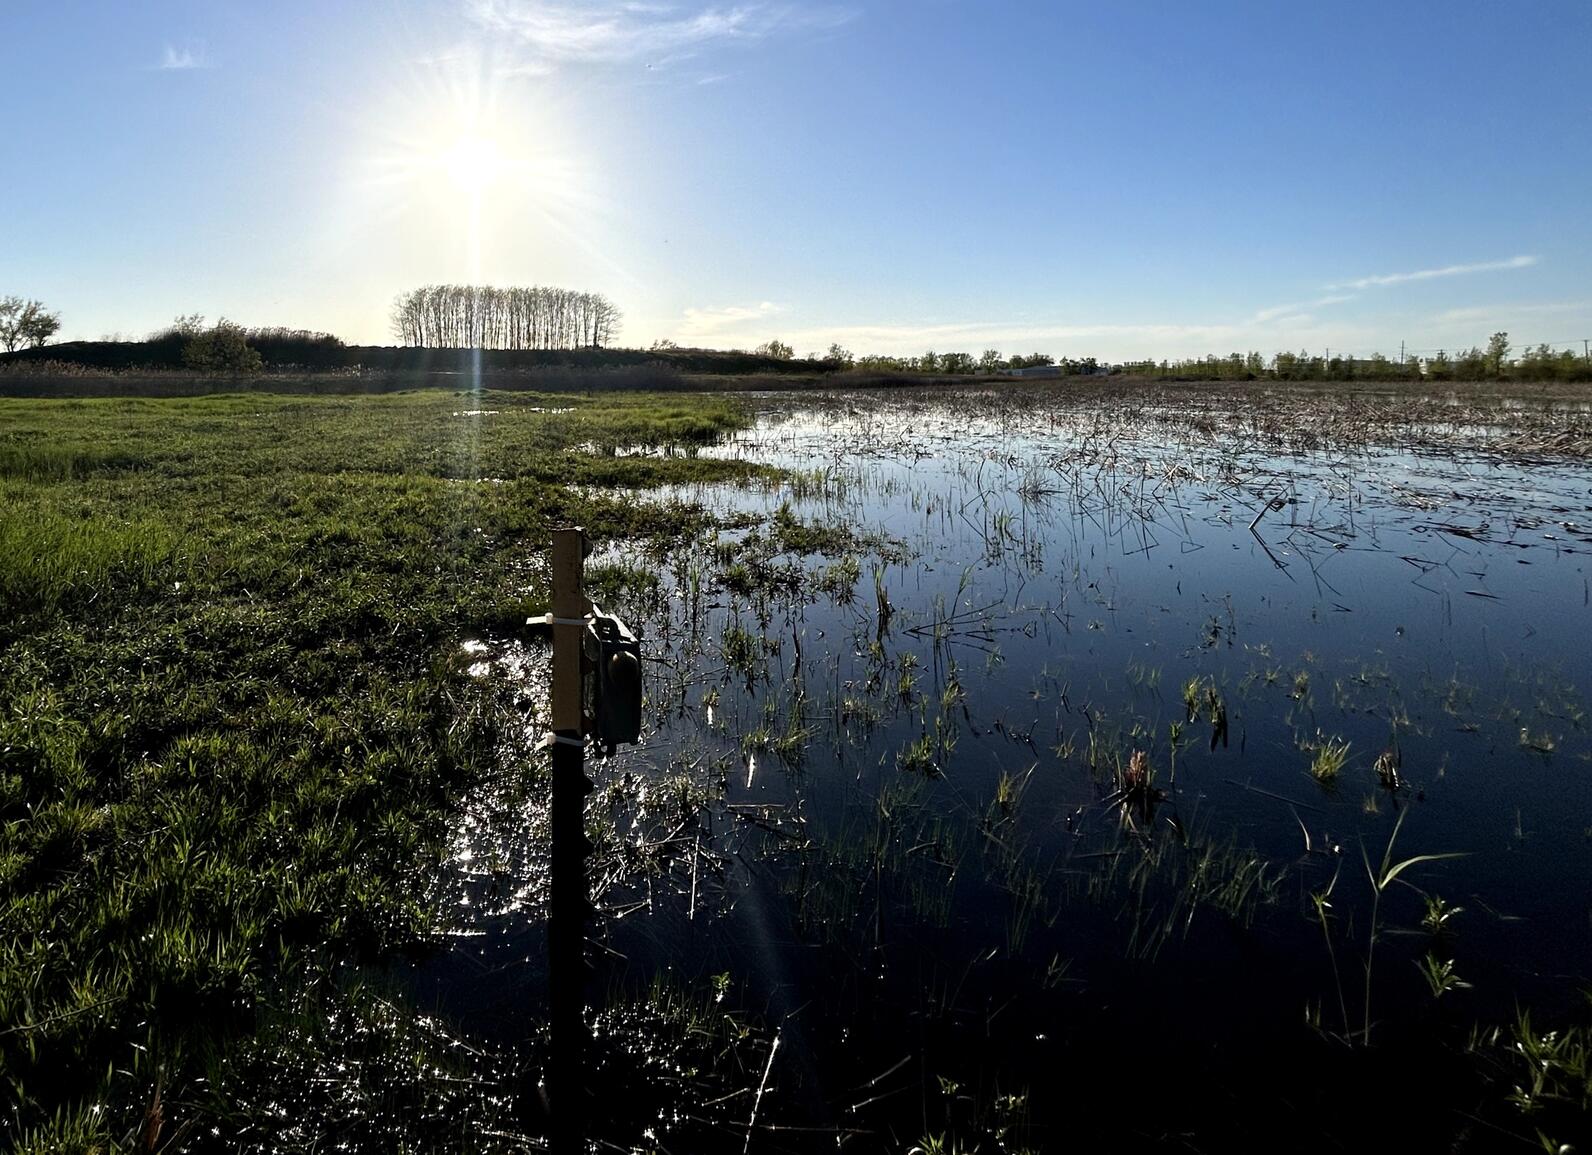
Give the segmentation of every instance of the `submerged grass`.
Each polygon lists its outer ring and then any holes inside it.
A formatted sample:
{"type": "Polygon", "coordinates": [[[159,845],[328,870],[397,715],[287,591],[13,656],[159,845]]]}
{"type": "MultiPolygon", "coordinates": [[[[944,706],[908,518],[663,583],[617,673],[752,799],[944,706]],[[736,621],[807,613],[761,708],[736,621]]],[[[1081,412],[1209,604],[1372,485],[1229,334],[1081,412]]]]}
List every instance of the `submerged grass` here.
{"type": "MultiPolygon", "coordinates": [[[[380,398],[219,397],[170,400],[0,401],[0,923],[0,1137],[27,1150],[156,1147],[270,1107],[263,1099],[322,1077],[312,1065],[274,1067],[270,1088],[244,1076],[312,984],[325,984],[332,959],[376,962],[443,926],[435,869],[463,792],[486,775],[532,772],[505,760],[525,719],[503,679],[467,677],[459,639],[504,634],[545,600],[543,551],[553,525],[581,521],[597,539],[667,540],[701,533],[709,519],[695,506],[654,506],[601,488],[741,478],[758,469],[689,455],[742,422],[736,406],[720,399],[560,396],[554,408],[536,396],[426,391],[380,398]]],[[[496,1098],[426,1092],[400,1095],[378,1111],[408,1143],[439,1101],[453,1103],[450,1129],[499,1111],[496,1098]]],[[[421,1032],[406,1063],[447,1084],[449,1045],[421,1032]]],[[[359,1095],[315,1099],[304,1098],[332,1135],[359,1095]]],[[[370,1002],[340,987],[331,1000],[361,1022],[370,1002]]]]}

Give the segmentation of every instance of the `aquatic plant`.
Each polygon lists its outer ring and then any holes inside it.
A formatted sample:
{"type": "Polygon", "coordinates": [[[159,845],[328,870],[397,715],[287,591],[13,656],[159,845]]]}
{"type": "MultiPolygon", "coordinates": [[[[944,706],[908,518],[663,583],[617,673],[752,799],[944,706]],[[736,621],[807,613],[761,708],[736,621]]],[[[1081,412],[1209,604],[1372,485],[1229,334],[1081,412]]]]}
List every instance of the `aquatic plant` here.
{"type": "Polygon", "coordinates": [[[1365,973],[1362,1024],[1359,1039],[1368,1046],[1371,1040],[1372,1012],[1372,982],[1374,971],[1375,950],[1381,934],[1380,913],[1382,900],[1388,888],[1407,870],[1422,863],[1459,858],[1465,855],[1453,852],[1416,855],[1396,863],[1392,861],[1394,847],[1408,811],[1401,811],[1389,836],[1388,842],[1378,866],[1373,867],[1362,843],[1361,856],[1373,892],[1364,965],[1365,973]]]}
{"type": "Polygon", "coordinates": [[[1149,823],[1156,805],[1166,797],[1164,793],[1154,785],[1155,774],[1146,753],[1141,750],[1134,750],[1125,766],[1118,766],[1116,786],[1118,801],[1125,820],[1130,821],[1136,817],[1139,821],[1149,823]]]}
{"type": "Polygon", "coordinates": [[[941,771],[935,760],[935,741],[932,735],[924,733],[900,749],[897,755],[897,766],[901,771],[932,777],[940,776],[941,771]]]}
{"type": "Polygon", "coordinates": [[[1428,952],[1416,964],[1435,999],[1455,990],[1468,989],[1470,984],[1460,979],[1456,973],[1454,960],[1441,961],[1432,953],[1428,952]]]}
{"type": "Polygon", "coordinates": [[[1336,782],[1346,762],[1350,749],[1350,742],[1329,738],[1322,738],[1318,733],[1310,769],[1311,775],[1321,784],[1330,785],[1336,782]]]}
{"type": "Polygon", "coordinates": [[[1448,903],[1440,896],[1432,894],[1423,896],[1425,907],[1422,917],[1422,927],[1432,935],[1439,936],[1449,932],[1451,921],[1464,911],[1464,907],[1454,906],[1448,903]]]}
{"type": "Polygon", "coordinates": [[[1379,754],[1373,765],[1373,769],[1383,789],[1392,792],[1403,789],[1405,784],[1400,772],[1401,759],[1396,747],[1390,747],[1379,754]]]}

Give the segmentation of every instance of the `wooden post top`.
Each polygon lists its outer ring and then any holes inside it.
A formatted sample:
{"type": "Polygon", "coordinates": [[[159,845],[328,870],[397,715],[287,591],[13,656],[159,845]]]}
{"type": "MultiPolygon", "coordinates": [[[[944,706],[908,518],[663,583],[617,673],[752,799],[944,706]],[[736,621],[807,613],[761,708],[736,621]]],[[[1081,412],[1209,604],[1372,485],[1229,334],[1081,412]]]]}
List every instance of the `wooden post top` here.
{"type": "Polygon", "coordinates": [[[553,617],[561,620],[553,625],[554,649],[552,720],[554,730],[579,735],[584,731],[582,712],[582,654],[584,625],[574,624],[590,612],[591,606],[583,591],[583,567],[587,540],[580,527],[553,530],[551,568],[553,617]]]}

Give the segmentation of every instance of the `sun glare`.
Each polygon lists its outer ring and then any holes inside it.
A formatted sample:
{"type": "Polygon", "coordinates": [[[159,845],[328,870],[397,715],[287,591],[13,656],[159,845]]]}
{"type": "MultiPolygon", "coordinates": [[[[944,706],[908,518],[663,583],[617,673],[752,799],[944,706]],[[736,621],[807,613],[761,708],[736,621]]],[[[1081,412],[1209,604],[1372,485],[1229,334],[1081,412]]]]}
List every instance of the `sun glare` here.
{"type": "Polygon", "coordinates": [[[544,267],[551,252],[578,254],[581,261],[612,263],[600,250],[598,221],[607,206],[591,172],[592,161],[569,126],[574,116],[561,93],[526,84],[522,76],[497,69],[489,58],[460,58],[435,67],[394,69],[389,88],[375,92],[360,128],[369,142],[359,181],[349,184],[348,227],[394,237],[397,247],[431,263],[450,262],[447,277],[475,281],[530,263],[544,267]]]}
{"type": "Polygon", "coordinates": [[[462,192],[479,193],[495,184],[506,167],[505,158],[497,143],[489,137],[470,134],[461,136],[438,155],[438,164],[452,184],[462,192]]]}

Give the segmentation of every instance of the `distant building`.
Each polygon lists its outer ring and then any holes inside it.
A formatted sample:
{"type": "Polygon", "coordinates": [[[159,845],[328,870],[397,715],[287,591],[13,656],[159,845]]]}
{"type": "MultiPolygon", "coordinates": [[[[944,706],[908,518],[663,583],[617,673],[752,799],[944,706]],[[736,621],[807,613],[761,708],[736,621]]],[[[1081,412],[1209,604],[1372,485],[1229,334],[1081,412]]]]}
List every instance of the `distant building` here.
{"type": "Polygon", "coordinates": [[[1030,366],[1008,371],[1010,376],[1021,378],[1058,378],[1064,375],[1062,367],[1055,365],[1043,365],[1041,366],[1030,366]]]}

